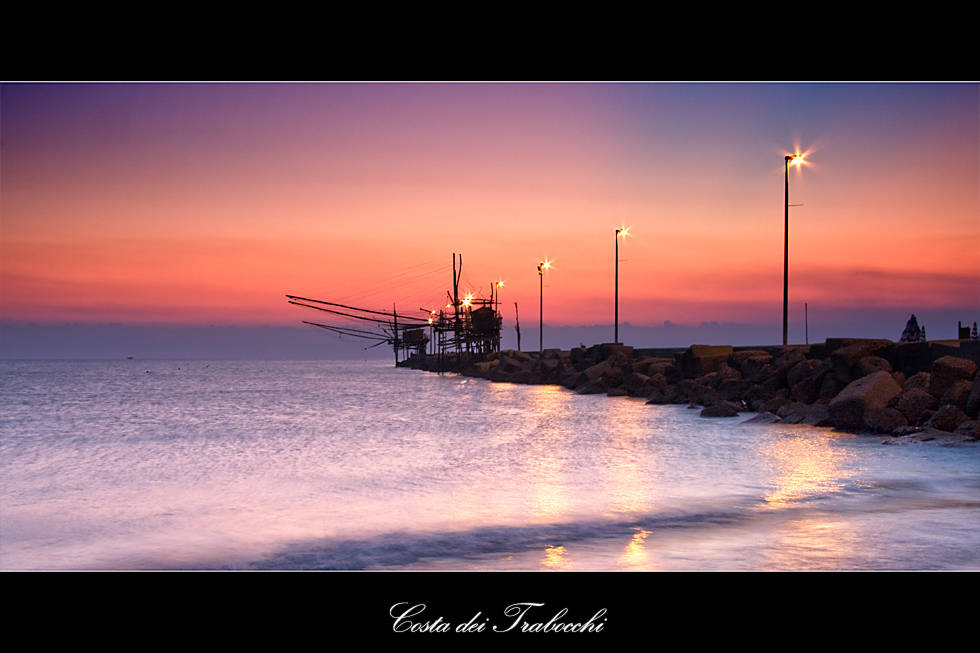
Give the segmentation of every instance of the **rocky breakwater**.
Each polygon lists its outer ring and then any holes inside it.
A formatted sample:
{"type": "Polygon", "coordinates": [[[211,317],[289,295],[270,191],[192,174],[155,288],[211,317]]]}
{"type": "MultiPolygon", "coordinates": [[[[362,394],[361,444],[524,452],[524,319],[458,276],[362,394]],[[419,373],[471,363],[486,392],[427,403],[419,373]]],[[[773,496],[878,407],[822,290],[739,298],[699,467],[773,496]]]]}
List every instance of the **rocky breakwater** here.
{"type": "MultiPolygon", "coordinates": [[[[980,439],[980,376],[977,372],[980,355],[980,343],[973,341],[898,344],[885,340],[835,338],[812,346],[739,347],[695,345],[683,350],[644,349],[608,344],[564,350],[552,349],[533,353],[505,350],[457,367],[462,374],[498,382],[559,385],[583,394],[601,394],[645,398],[649,404],[683,404],[702,407],[701,417],[737,416],[741,412],[759,413],[749,421],[830,426],[842,431],[887,434],[906,441],[948,438],[954,441],[980,439]]],[[[410,358],[405,365],[438,372],[436,356],[410,358]]]]}

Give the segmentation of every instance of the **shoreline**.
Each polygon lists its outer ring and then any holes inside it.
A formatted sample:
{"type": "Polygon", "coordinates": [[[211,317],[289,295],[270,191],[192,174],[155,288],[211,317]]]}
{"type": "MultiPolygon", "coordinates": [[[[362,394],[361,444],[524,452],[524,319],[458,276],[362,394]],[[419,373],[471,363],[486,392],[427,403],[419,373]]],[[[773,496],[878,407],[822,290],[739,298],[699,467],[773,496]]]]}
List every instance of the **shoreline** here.
{"type": "Polygon", "coordinates": [[[459,374],[495,382],[562,386],[581,394],[605,394],[611,397],[627,396],[646,399],[648,404],[683,404],[702,407],[701,417],[733,417],[745,411],[758,414],[745,422],[804,424],[830,427],[849,433],[893,436],[895,442],[949,439],[956,442],[980,440],[980,341],[967,339],[898,344],[884,339],[832,338],[821,344],[765,346],[693,345],[686,348],[636,348],[627,345],[608,343],[566,350],[548,349],[536,353],[507,350],[485,354],[414,355],[397,365],[430,372],[459,374]]]}

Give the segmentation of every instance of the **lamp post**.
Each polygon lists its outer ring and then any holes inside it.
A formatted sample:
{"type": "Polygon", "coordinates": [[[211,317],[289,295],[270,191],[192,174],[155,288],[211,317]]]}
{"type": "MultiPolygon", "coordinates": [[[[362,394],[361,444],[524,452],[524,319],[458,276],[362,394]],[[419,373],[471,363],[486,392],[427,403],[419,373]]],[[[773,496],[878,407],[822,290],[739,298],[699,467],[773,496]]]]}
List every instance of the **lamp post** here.
{"type": "Polygon", "coordinates": [[[615,229],[615,310],[614,343],[619,345],[618,332],[618,265],[619,261],[618,256],[618,246],[620,234],[624,237],[628,235],[628,228],[615,229]]]}
{"type": "Polygon", "coordinates": [[[785,165],[785,206],[784,229],[784,276],[783,299],[783,312],[782,345],[787,346],[788,322],[788,238],[789,216],[789,192],[788,169],[789,165],[794,164],[800,165],[803,160],[803,155],[797,154],[793,156],[788,155],[784,157],[785,165]]]}
{"type": "Polygon", "coordinates": [[[543,275],[544,271],[550,268],[550,262],[544,261],[539,263],[537,270],[539,274],[540,282],[539,309],[539,352],[543,353],[543,275]]]}
{"type": "Polygon", "coordinates": [[[502,318],[500,312],[500,305],[499,298],[500,290],[505,284],[503,280],[499,280],[493,284],[496,288],[495,329],[497,334],[496,343],[496,350],[499,352],[501,341],[502,318]]]}

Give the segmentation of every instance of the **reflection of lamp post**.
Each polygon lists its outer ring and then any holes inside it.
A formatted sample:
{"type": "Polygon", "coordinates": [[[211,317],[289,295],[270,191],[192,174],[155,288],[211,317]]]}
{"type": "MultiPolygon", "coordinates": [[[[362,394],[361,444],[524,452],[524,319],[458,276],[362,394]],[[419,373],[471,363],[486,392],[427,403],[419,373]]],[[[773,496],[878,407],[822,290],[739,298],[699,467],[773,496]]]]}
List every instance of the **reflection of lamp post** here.
{"type": "Polygon", "coordinates": [[[803,156],[799,154],[792,156],[788,155],[784,157],[785,165],[785,213],[784,236],[784,275],[782,344],[787,346],[788,320],[788,237],[789,215],[789,193],[788,170],[789,165],[794,164],[800,165],[803,161],[803,156]]]}
{"type": "Polygon", "coordinates": [[[544,261],[539,264],[537,269],[540,277],[539,324],[539,351],[543,354],[543,275],[544,271],[550,268],[550,262],[544,261]]]}
{"type": "Polygon", "coordinates": [[[615,229],[616,238],[615,257],[616,261],[615,270],[615,315],[614,338],[614,343],[619,345],[618,332],[618,265],[619,261],[618,256],[618,248],[619,236],[621,235],[625,238],[628,234],[628,228],[615,229]]]}

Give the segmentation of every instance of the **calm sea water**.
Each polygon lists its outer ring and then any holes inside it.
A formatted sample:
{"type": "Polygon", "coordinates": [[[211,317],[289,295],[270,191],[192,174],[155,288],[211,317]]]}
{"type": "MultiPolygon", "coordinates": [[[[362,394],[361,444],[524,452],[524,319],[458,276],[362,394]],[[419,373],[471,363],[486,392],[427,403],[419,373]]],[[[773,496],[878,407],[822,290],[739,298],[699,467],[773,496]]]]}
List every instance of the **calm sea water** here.
{"type": "Polygon", "coordinates": [[[882,445],[883,437],[858,437],[813,427],[739,424],[747,418],[703,419],[683,406],[647,406],[642,400],[577,395],[559,387],[511,385],[393,368],[390,362],[3,361],[0,369],[0,569],[444,569],[465,570],[980,569],[980,446],[882,445]]]}

